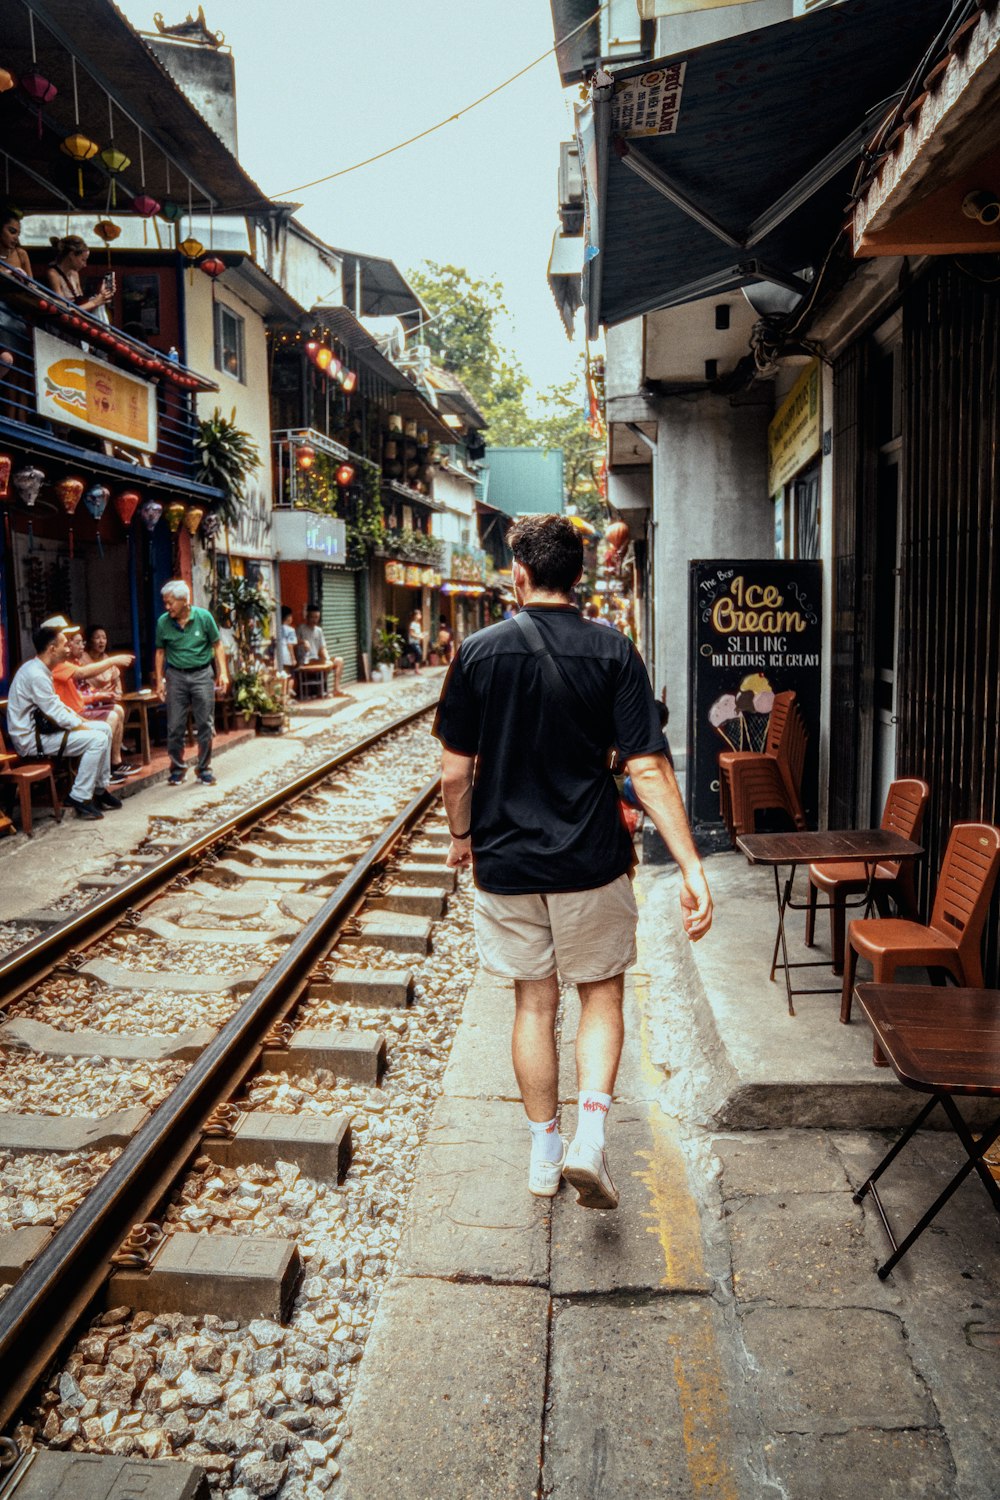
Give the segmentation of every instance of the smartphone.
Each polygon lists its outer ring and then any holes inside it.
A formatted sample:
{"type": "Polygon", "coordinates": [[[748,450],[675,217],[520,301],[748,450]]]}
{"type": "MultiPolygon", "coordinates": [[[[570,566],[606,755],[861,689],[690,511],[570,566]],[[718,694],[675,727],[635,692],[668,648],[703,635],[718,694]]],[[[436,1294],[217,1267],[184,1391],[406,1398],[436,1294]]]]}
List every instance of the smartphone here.
{"type": "Polygon", "coordinates": [[[113,292],[115,288],[115,279],[113,273],[108,273],[103,279],[103,286],[105,290],[113,292]]]}

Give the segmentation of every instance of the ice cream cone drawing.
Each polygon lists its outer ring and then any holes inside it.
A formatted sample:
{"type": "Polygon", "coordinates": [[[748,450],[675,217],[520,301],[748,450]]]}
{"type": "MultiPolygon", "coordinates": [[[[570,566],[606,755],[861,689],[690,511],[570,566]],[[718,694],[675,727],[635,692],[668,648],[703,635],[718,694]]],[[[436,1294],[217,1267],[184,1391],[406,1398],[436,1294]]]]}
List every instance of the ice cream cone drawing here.
{"type": "Polygon", "coordinates": [[[774,692],[767,678],[758,672],[743,678],[736,693],[723,694],[711,705],[708,715],[710,724],[734,751],[763,751],[766,741],[768,721],[774,700],[774,692]]]}

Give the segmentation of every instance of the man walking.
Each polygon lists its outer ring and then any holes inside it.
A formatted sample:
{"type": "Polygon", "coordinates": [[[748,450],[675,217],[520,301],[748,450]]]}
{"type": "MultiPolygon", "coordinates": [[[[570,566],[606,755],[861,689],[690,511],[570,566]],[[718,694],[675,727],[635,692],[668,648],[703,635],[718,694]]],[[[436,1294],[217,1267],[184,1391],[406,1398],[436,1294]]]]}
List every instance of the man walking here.
{"type": "Polygon", "coordinates": [[[622,1045],[624,972],[635,963],[637,909],[630,882],[635,850],[620,815],[607,755],[614,745],[639,797],[677,862],[683,881],[680,899],[684,931],[695,941],[712,925],[712,901],[672,770],[666,758],[657,707],[643,664],[631,643],[616,631],[591,629],[571,600],[584,561],[579,533],[564,516],[523,518],[509,533],[519,614],[465,640],[445,682],[434,731],[442,743],[443,798],[452,839],[447,863],[475,870],[475,939],[483,968],[516,984],[512,1055],[531,1134],[529,1190],[539,1196],[554,1196],[562,1175],[576,1188],[581,1207],[614,1209],[619,1200],[605,1157],[605,1131],[622,1045]],[[568,1147],[557,1130],[558,1062],[555,1034],[560,976],[579,988],[581,1014],[576,1046],[579,1103],[576,1135],[568,1147]]]}
{"type": "MultiPolygon", "coordinates": [[[[37,655],[18,669],[10,685],[7,710],[7,730],[18,754],[25,757],[80,757],[75,778],[66,800],[80,818],[95,820],[103,818],[103,810],[115,810],[123,804],[109,789],[112,735],[106,722],[88,721],[65,705],[55,693],[52,671],[68,659],[70,649],[65,631],[54,625],[41,625],[34,633],[32,640],[37,655]]],[[[79,627],[66,626],[71,631],[79,627]]]]}
{"type": "Polygon", "coordinates": [[[188,713],[192,714],[199,751],[195,777],[206,786],[216,783],[211,764],[214,729],[214,707],[216,691],[223,693],[229,688],[228,666],[217,623],[207,610],[191,606],[189,586],[182,580],[171,580],[161,590],[165,611],[157,621],[154,678],[156,695],[167,705],[167,745],[171,768],[167,783],[178,786],[185,778],[184,746],[188,713]],[[213,678],[212,661],[217,669],[213,678]]]}

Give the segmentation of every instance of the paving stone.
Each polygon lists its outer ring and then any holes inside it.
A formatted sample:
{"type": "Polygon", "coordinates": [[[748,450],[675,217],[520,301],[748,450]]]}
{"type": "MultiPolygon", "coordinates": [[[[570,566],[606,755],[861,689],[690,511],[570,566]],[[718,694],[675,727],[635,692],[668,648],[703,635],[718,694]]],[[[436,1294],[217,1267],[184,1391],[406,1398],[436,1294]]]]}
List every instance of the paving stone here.
{"type": "Polygon", "coordinates": [[[733,1203],[727,1223],[732,1255],[734,1295],[742,1302],[766,1301],[803,1306],[857,1305],[861,1288],[867,1304],[883,1304],[886,1295],[874,1274],[877,1264],[872,1244],[864,1235],[864,1215],[846,1190],[839,1193],[770,1194],[733,1203]]]}
{"type": "Polygon", "coordinates": [[[940,1431],[886,1431],[865,1429],[842,1434],[779,1435],[767,1443],[767,1464],[786,1500],[858,1500],[859,1496],[876,1495],[879,1500],[907,1500],[918,1495],[923,1500],[952,1500],[959,1493],[953,1460],[946,1440],[940,1431]]]}
{"type": "Polygon", "coordinates": [[[816,1131],[793,1130],[760,1132],[742,1138],[718,1137],[711,1146],[721,1165],[721,1187],[724,1199],[778,1193],[839,1192],[850,1186],[843,1166],[829,1137],[816,1131]]]}
{"type": "Polygon", "coordinates": [[[337,965],[328,981],[311,982],[308,993],[310,999],[384,1008],[405,1008],[413,1002],[413,975],[407,969],[359,970],[337,965]]]}
{"type": "Polygon", "coordinates": [[[94,959],[83,965],[77,972],[109,988],[153,993],[168,992],[187,994],[209,994],[253,988],[265,971],[265,967],[260,965],[249,967],[237,975],[172,973],[168,971],[146,971],[134,970],[104,959],[94,959]]]}
{"type": "Polygon", "coordinates": [[[148,1268],[117,1270],[108,1283],[108,1306],[129,1306],[133,1311],[176,1312],[188,1315],[211,1314],[244,1323],[258,1317],[284,1322],[302,1271],[298,1250],[292,1240],[270,1237],[215,1234],[175,1233],[162,1241],[148,1268]]]}
{"type": "Polygon", "coordinates": [[[350,1121],[347,1116],[291,1115],[255,1111],[241,1114],[230,1139],[206,1134],[201,1150],[221,1165],[231,1167],[259,1164],[269,1166],[280,1160],[296,1164],[305,1175],[320,1181],[332,1183],[341,1182],[349,1169],[352,1157],[352,1138],[350,1121]]]}
{"type": "Polygon", "coordinates": [[[385,1039],[376,1032],[352,1030],[326,1030],[319,1028],[300,1028],[294,1035],[287,1049],[267,1049],[262,1054],[262,1066],[269,1071],[284,1071],[295,1076],[325,1068],[340,1077],[363,1083],[377,1083],[385,1067],[386,1055],[385,1039]]]}
{"type": "Polygon", "coordinates": [[[40,1226],[32,1226],[17,1229],[0,1235],[0,1285],[11,1285],[17,1280],[26,1268],[40,1253],[51,1237],[51,1229],[40,1226]]]}
{"type": "Polygon", "coordinates": [[[456,889],[457,871],[440,865],[404,862],[390,872],[394,884],[440,889],[450,894],[456,889]]]}
{"type": "Polygon", "coordinates": [[[431,918],[394,912],[376,911],[363,911],[358,919],[360,929],[357,933],[345,934],[339,940],[345,946],[368,944],[376,944],[393,952],[414,953],[425,956],[430,950],[431,918]]]}
{"type": "Polygon", "coordinates": [[[443,845],[429,841],[419,845],[411,845],[407,851],[407,859],[414,862],[435,865],[445,865],[450,843],[449,839],[449,845],[443,845]]]}
{"type": "Polygon", "coordinates": [[[545,1430],[543,1484],[538,1490],[553,1500],[581,1500],[584,1496],[612,1500],[691,1500],[691,1496],[733,1497],[752,1493],[737,1486],[738,1463],[726,1396],[730,1381],[719,1356],[724,1337],[721,1311],[710,1298],[669,1297],[636,1303],[625,1300],[556,1305],[551,1334],[549,1409],[545,1430]]]}
{"type": "Polygon", "coordinates": [[[138,1107],[100,1117],[0,1114],[0,1149],[17,1154],[76,1152],[86,1150],[103,1150],[126,1145],[148,1117],[149,1110],[138,1107]]]}
{"type": "Polygon", "coordinates": [[[170,1060],[193,1061],[215,1037],[216,1031],[210,1027],[200,1027],[184,1033],[162,1036],[144,1036],[120,1035],[90,1030],[66,1031],[26,1018],[18,1018],[0,1025],[0,1045],[20,1050],[32,1050],[51,1057],[90,1056],[128,1060],[166,1061],[170,1060]]]}
{"type": "MultiPolygon", "coordinates": [[[[685,1159],[673,1124],[656,1105],[615,1105],[608,1131],[608,1163],[620,1196],[619,1209],[609,1212],[585,1211],[578,1208],[575,1190],[564,1182],[553,1204],[550,1284],[553,1295],[653,1290],[710,1293],[714,1284],[704,1268],[700,1220],[688,1184],[685,1159]]],[[[575,1129],[575,1110],[564,1108],[561,1123],[563,1134],[570,1139],[575,1129]]]]}
{"type": "Polygon", "coordinates": [[[435,1105],[424,1144],[419,1173],[413,1188],[397,1259],[399,1274],[539,1284],[548,1281],[548,1200],[531,1197],[526,1186],[528,1147],[522,1105],[484,1100],[472,1111],[464,1100],[440,1098],[435,1105]]]}
{"type": "Polygon", "coordinates": [[[210,1492],[205,1472],[201,1467],[174,1459],[158,1461],[37,1449],[31,1463],[10,1494],[18,1500],[128,1500],[141,1496],[145,1500],[209,1500],[210,1492]]]}
{"type": "Polygon", "coordinates": [[[160,917],[150,916],[142,919],[134,930],[157,936],[169,941],[190,944],[207,944],[220,948],[258,946],[298,935],[299,925],[287,922],[276,928],[242,931],[223,928],[201,928],[181,925],[160,917]]]}
{"type": "Polygon", "coordinates": [[[450,1054],[442,1084],[443,1095],[467,1099],[494,1098],[519,1101],[520,1097],[511,1060],[510,1038],[514,1011],[514,983],[494,977],[478,969],[466,994],[459,1026],[450,1054]]]}
{"type": "Polygon", "coordinates": [[[394,1281],[382,1295],[351,1407],[352,1439],[339,1456],[344,1468],[337,1487],[338,1500],[437,1500],[448,1495],[471,1500],[522,1500],[537,1492],[541,1416],[545,1392],[547,1293],[537,1288],[444,1285],[431,1279],[394,1281]]]}
{"type": "Polygon", "coordinates": [[[392,886],[381,895],[369,897],[368,904],[370,909],[381,910],[425,916],[435,920],[441,919],[447,911],[447,895],[442,891],[430,888],[392,886]]]}
{"type": "Polygon", "coordinates": [[[865,1427],[885,1429],[934,1427],[937,1419],[932,1401],[913,1369],[901,1320],[889,1314],[865,1309],[778,1308],[758,1307],[745,1311],[742,1328],[765,1431],[776,1433],[837,1433],[865,1427]]]}

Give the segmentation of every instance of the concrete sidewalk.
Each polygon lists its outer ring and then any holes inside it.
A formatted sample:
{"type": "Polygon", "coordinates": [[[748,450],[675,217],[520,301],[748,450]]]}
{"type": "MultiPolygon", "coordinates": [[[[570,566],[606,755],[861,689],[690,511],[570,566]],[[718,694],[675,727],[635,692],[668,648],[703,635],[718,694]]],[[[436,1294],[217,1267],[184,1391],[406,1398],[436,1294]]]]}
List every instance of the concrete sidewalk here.
{"type": "MultiPolygon", "coordinates": [[[[559,1500],[761,1500],[870,1500],[870,1496],[981,1500],[1000,1494],[1000,1450],[993,1441],[995,1384],[1000,1373],[1000,1303],[996,1216],[977,1181],[966,1183],[887,1283],[874,1275],[888,1248],[878,1216],[851,1196],[887,1148],[884,1133],[796,1128],[791,1103],[829,1094],[831,1079],[788,1067],[779,1091],[769,1089],[766,1069],[780,1062],[762,1003],[783,1019],[784,995],[753,990],[755,944],[770,947],[774,929],[750,894],[740,919],[736,862],[714,880],[719,895],[733,871],[710,962],[679,935],[676,872],[640,872],[640,966],[626,985],[627,1043],[609,1127],[610,1160],[622,1203],[613,1215],[579,1210],[566,1186],[551,1204],[526,1193],[528,1138],[508,1056],[513,989],[480,974],[472,985],[423,1154],[394,1272],[366,1349],[336,1494],[349,1500],[555,1497],[559,1500]],[[720,1127],[704,1104],[740,1097],[731,1060],[739,1032],[742,1055],[772,1107],[784,1096],[785,1117],[749,1132],[720,1127]],[[724,1041],[714,1019],[727,1005],[732,1017],[724,1041]]],[[[955,1170],[962,1153],[950,1135],[920,1135],[884,1180],[888,1211],[907,1229],[955,1170]]],[[[575,997],[566,1003],[561,1088],[563,1132],[573,1128],[575,997]]],[[[855,1089],[870,1051],[859,1027],[856,1054],[833,1092],[855,1089]]],[[[910,1116],[914,1100],[897,1083],[878,1081],[877,1089],[906,1099],[885,1108],[910,1116]]],[[[854,1034],[818,1011],[809,1024],[854,1034]]]]}

